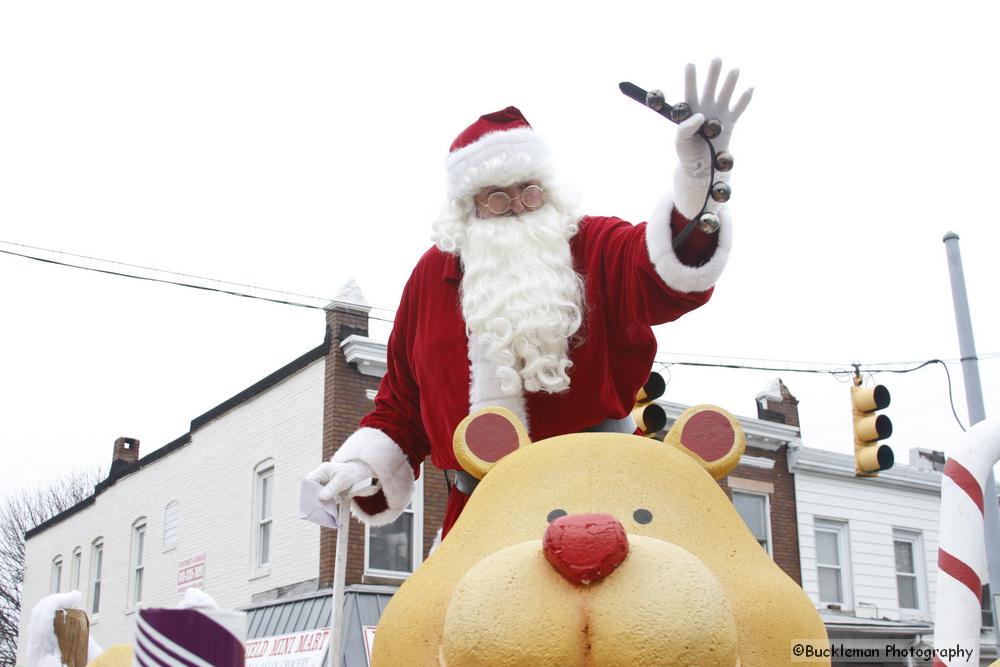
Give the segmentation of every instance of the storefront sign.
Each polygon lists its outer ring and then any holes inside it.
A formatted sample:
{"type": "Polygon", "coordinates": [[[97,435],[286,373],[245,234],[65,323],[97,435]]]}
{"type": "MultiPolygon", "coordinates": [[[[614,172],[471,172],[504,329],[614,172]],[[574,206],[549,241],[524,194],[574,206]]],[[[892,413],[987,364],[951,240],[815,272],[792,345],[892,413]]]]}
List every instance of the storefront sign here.
{"type": "Polygon", "coordinates": [[[325,651],[329,640],[330,628],[323,628],[318,630],[247,640],[245,644],[246,660],[246,667],[323,667],[325,651]]]}

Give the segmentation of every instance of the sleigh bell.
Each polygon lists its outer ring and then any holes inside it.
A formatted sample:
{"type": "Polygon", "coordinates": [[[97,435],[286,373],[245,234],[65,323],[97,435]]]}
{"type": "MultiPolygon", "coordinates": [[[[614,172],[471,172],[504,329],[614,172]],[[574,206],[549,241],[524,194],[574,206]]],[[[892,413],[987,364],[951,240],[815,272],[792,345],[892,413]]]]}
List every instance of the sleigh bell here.
{"type": "Polygon", "coordinates": [[[705,212],[700,215],[698,219],[698,228],[702,231],[708,234],[714,234],[720,229],[720,222],[718,216],[710,212],[705,212]]]}

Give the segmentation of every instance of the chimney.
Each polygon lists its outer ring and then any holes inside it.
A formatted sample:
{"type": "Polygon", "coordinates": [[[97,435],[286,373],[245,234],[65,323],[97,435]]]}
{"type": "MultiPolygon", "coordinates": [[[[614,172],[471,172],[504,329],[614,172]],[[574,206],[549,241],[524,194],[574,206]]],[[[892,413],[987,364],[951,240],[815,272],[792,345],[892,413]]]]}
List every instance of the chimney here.
{"type": "Polygon", "coordinates": [[[109,477],[113,476],[118,473],[121,469],[137,461],[139,457],[139,448],[140,442],[137,438],[124,437],[120,437],[115,440],[113,457],[109,477]]]}
{"type": "Polygon", "coordinates": [[[909,464],[917,469],[925,471],[929,471],[943,472],[946,461],[946,457],[944,452],[930,449],[918,448],[911,448],[909,452],[910,459],[909,464]]]}
{"type": "Polygon", "coordinates": [[[798,401],[788,390],[780,378],[776,378],[763,389],[756,397],[757,410],[759,419],[785,424],[790,426],[799,427],[798,401]]]}

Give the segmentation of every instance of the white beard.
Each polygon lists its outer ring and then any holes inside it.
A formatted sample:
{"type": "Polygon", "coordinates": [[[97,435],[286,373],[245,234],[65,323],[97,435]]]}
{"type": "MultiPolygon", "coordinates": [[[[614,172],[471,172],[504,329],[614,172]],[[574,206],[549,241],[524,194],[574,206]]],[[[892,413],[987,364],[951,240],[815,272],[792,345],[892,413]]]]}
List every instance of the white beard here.
{"type": "Polygon", "coordinates": [[[569,389],[569,341],[582,324],[583,284],[573,268],[569,240],[577,231],[576,219],[547,204],[537,211],[516,216],[480,219],[468,214],[460,227],[461,231],[453,241],[465,269],[461,285],[461,307],[471,339],[478,342],[479,349],[470,353],[491,362],[501,392],[514,396],[522,391],[557,393],[569,389]]]}

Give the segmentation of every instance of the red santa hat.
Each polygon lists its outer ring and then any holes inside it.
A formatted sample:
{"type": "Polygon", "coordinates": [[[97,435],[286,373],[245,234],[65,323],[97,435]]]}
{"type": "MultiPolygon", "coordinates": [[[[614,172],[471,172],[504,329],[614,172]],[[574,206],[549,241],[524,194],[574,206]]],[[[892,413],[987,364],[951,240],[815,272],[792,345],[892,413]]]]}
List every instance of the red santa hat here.
{"type": "Polygon", "coordinates": [[[462,132],[452,144],[446,162],[449,197],[453,199],[470,197],[483,187],[494,185],[505,186],[528,180],[543,179],[547,174],[548,151],[519,110],[512,105],[502,110],[484,115],[462,132]]]}

